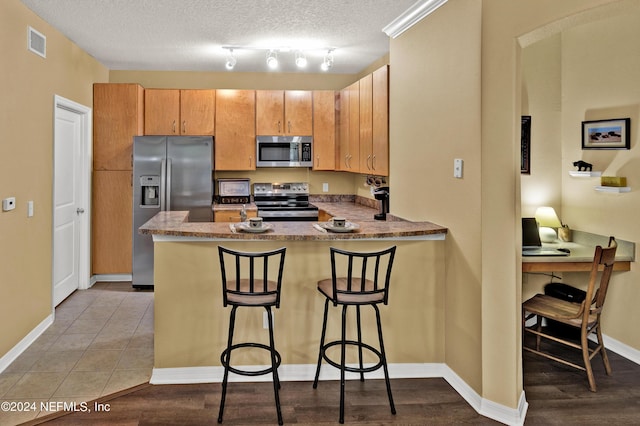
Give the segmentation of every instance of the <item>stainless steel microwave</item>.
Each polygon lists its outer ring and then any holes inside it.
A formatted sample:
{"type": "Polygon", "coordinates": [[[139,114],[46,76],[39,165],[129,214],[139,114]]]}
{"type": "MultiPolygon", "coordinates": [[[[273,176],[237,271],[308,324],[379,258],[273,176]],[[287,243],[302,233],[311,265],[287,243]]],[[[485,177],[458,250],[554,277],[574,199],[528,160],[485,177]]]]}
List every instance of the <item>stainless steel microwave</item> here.
{"type": "Polygon", "coordinates": [[[313,163],[313,140],[312,136],[257,136],[256,153],[256,167],[312,167],[313,163]]]}

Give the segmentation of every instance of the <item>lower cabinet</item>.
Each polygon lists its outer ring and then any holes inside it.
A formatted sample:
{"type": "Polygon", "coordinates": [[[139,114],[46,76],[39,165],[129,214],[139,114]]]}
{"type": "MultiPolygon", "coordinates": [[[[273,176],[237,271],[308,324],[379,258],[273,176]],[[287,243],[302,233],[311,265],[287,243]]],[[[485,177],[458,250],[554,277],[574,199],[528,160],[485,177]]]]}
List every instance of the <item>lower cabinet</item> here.
{"type": "Polygon", "coordinates": [[[318,222],[326,222],[330,220],[333,216],[329,214],[325,211],[320,209],[319,212],[318,222]]]}
{"type": "MultiPolygon", "coordinates": [[[[230,210],[214,211],[214,222],[239,222],[242,220],[240,215],[241,211],[239,208],[238,210],[230,210]]],[[[253,210],[246,210],[247,217],[257,217],[257,211],[253,210]]]]}
{"type": "Polygon", "coordinates": [[[132,171],[94,171],[93,178],[92,229],[92,274],[132,274],[132,171]]]}

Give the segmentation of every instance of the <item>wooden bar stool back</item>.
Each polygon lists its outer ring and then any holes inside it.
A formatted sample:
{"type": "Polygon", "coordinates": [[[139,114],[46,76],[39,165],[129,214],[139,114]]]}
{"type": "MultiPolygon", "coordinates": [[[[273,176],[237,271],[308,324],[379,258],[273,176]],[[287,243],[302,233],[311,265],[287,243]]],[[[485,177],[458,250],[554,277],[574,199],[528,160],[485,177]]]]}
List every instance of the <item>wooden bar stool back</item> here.
{"type": "Polygon", "coordinates": [[[354,372],[360,374],[360,381],[364,381],[364,373],[374,371],[383,368],[389,402],[392,414],[396,413],[392,395],[385,351],[384,347],[379,305],[388,303],[389,285],[396,247],[394,246],[385,250],[367,253],[347,251],[330,247],[331,267],[331,278],[320,280],[317,285],[318,291],[325,296],[324,316],[316,371],[313,388],[317,388],[321,366],[323,359],[332,366],[340,369],[340,407],[339,422],[344,424],[344,410],[345,378],[346,372],[354,372]],[[361,316],[361,306],[370,306],[375,310],[379,349],[362,341],[361,316]],[[342,306],[341,339],[335,341],[325,342],[329,305],[342,306]],[[356,308],[356,320],[357,340],[348,340],[346,334],[347,320],[347,309],[350,305],[356,308]],[[356,348],[358,352],[358,366],[346,365],[346,347],[356,348]],[[365,366],[363,362],[363,349],[377,357],[377,362],[371,366],[365,366]],[[336,361],[327,356],[326,350],[334,346],[340,346],[340,360],[336,361]]]}
{"type": "Polygon", "coordinates": [[[227,389],[229,372],[246,376],[256,376],[272,373],[278,424],[283,425],[279,396],[280,384],[277,369],[281,362],[281,356],[275,348],[273,326],[272,307],[279,308],[284,263],[286,248],[263,252],[240,252],[218,246],[223,288],[223,305],[232,307],[231,311],[227,346],[221,355],[221,363],[224,368],[224,375],[222,383],[222,391],[218,422],[222,422],[227,389]],[[236,312],[239,307],[262,307],[266,310],[268,318],[269,345],[251,342],[233,344],[233,340],[236,312]],[[269,351],[271,366],[260,370],[243,370],[231,366],[231,353],[238,348],[256,348],[269,351]]]}
{"type": "Polygon", "coordinates": [[[564,300],[548,295],[538,294],[522,304],[523,349],[581,370],[586,371],[589,387],[592,392],[596,392],[596,385],[591,364],[591,360],[596,354],[601,353],[607,375],[611,375],[611,368],[602,337],[601,324],[601,317],[612,271],[614,266],[617,244],[614,237],[610,237],[608,248],[596,247],[589,277],[589,281],[584,302],[578,303],[564,300]],[[583,361],[582,365],[570,361],[558,355],[540,349],[541,338],[549,339],[567,346],[581,350],[583,361]],[[579,342],[550,331],[543,331],[542,324],[542,318],[557,321],[580,330],[580,338],[579,342]],[[536,338],[535,348],[525,345],[525,333],[535,334],[536,338]],[[596,337],[595,347],[590,347],[588,338],[593,332],[596,337]],[[536,316],[536,324],[530,327],[526,327],[526,321],[536,316]]]}

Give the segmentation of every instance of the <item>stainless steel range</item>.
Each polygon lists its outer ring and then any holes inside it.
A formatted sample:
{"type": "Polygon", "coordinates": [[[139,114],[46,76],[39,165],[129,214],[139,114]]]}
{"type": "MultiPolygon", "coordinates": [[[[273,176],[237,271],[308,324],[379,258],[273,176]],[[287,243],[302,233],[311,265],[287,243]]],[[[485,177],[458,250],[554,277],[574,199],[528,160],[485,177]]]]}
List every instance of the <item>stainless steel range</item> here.
{"type": "Polygon", "coordinates": [[[309,203],[309,193],[308,184],[303,182],[296,182],[294,183],[255,183],[253,187],[254,197],[254,201],[258,209],[257,214],[267,222],[284,221],[318,221],[318,208],[309,203]]]}

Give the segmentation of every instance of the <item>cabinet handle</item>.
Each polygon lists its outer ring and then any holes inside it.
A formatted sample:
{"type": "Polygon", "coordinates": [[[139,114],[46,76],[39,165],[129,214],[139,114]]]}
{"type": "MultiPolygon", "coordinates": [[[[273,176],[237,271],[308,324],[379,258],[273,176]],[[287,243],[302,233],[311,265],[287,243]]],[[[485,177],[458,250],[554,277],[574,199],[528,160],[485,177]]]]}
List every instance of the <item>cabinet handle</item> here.
{"type": "Polygon", "coordinates": [[[316,167],[319,167],[319,156],[317,156],[316,159],[316,167]]]}
{"type": "Polygon", "coordinates": [[[249,166],[251,169],[252,165],[252,156],[249,156],[249,166]]]}
{"type": "Polygon", "coordinates": [[[176,122],[177,121],[173,120],[172,127],[172,132],[175,133],[176,133],[176,122]]]}
{"type": "Polygon", "coordinates": [[[371,159],[371,155],[370,153],[367,157],[366,162],[367,169],[370,170],[373,168],[369,166],[369,163],[371,159]]]}
{"type": "Polygon", "coordinates": [[[278,121],[278,133],[281,133],[281,121],[278,121]]]}
{"type": "Polygon", "coordinates": [[[182,133],[185,134],[186,134],[186,121],[187,120],[183,121],[183,126],[182,126],[183,128],[182,133]]]}
{"type": "Polygon", "coordinates": [[[376,157],[375,153],[372,158],[372,169],[375,171],[376,170],[375,165],[375,161],[376,157]]]}
{"type": "Polygon", "coordinates": [[[291,133],[291,123],[289,119],[288,124],[288,133],[291,133]]]}

